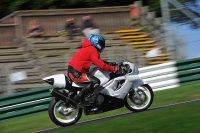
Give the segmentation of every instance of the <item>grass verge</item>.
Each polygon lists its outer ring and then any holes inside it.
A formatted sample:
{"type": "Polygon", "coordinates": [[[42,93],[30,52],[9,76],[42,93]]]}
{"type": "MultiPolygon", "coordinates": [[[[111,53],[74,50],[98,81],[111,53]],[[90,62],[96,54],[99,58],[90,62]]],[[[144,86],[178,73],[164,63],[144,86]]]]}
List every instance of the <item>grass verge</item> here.
{"type": "Polygon", "coordinates": [[[134,114],[120,118],[115,118],[111,120],[100,122],[84,125],[78,127],[70,128],[54,132],[55,133],[64,133],[68,132],[73,133],[88,133],[92,132],[99,133],[121,133],[125,132],[129,133],[133,132],[140,133],[189,133],[198,133],[200,130],[199,122],[200,120],[200,113],[198,113],[200,110],[200,102],[196,103],[190,103],[190,104],[167,108],[162,109],[153,111],[143,112],[139,114],[134,114]]]}
{"type": "MultiPolygon", "coordinates": [[[[44,112],[31,115],[29,115],[22,117],[14,118],[6,120],[0,122],[0,131],[2,131],[2,133],[16,133],[14,132],[26,133],[33,132],[46,129],[48,128],[52,128],[58,126],[51,122],[51,121],[48,116],[47,111],[44,112]]],[[[190,85],[176,88],[167,90],[159,91],[154,93],[154,100],[152,105],[151,108],[169,104],[191,100],[198,99],[200,98],[200,84],[193,84],[195,85],[190,85]]],[[[116,110],[94,115],[87,116],[83,115],[80,121],[83,121],[102,117],[117,114],[128,112],[129,112],[126,108],[123,108],[116,110]]]]}

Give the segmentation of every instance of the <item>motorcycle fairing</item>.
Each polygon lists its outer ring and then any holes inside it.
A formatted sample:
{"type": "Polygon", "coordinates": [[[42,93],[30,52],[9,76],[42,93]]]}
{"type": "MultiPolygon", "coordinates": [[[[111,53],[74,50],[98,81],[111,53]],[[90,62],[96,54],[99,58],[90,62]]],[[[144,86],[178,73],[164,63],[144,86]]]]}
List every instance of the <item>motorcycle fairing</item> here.
{"type": "Polygon", "coordinates": [[[96,77],[100,80],[100,83],[102,86],[110,80],[110,72],[104,71],[105,70],[100,70],[100,69],[96,67],[94,68],[90,71],[90,74],[95,76],[96,77]]]}
{"type": "Polygon", "coordinates": [[[102,104],[98,107],[97,106],[96,110],[90,109],[85,109],[84,111],[85,115],[96,114],[112,110],[124,107],[124,100],[119,98],[114,97],[107,95],[102,95],[104,96],[104,100],[102,104]]]}
{"type": "Polygon", "coordinates": [[[137,88],[142,85],[147,84],[144,80],[140,79],[139,79],[137,80],[133,83],[132,89],[133,88],[137,88]]]}
{"type": "Polygon", "coordinates": [[[129,76],[124,76],[118,77],[110,81],[103,86],[104,87],[105,87],[102,91],[101,89],[101,93],[105,95],[110,95],[110,96],[122,99],[124,99],[124,98],[132,87],[133,83],[137,81],[139,79],[138,75],[127,75],[129,76]],[[115,88],[117,85],[121,80],[125,80],[125,81],[119,89],[115,89],[115,88]]]}

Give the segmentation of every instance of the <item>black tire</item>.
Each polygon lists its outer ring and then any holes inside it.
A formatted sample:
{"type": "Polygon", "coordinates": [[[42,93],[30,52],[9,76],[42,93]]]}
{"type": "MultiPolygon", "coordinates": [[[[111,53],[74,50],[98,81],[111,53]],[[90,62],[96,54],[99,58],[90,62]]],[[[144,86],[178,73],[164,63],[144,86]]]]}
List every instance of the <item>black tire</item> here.
{"type": "Polygon", "coordinates": [[[139,102],[136,103],[136,100],[138,99],[135,99],[134,94],[131,90],[126,96],[124,100],[125,107],[131,111],[136,112],[144,111],[148,109],[151,105],[153,101],[154,97],[154,95],[152,89],[148,84],[145,84],[143,85],[138,88],[142,88],[148,92],[146,92],[142,92],[142,91],[140,92],[144,95],[140,95],[144,97],[145,95],[145,97],[142,102],[138,100],[139,102]],[[148,93],[148,97],[147,94],[147,93],[148,93]],[[132,103],[133,105],[130,104],[132,103]],[[144,106],[143,104],[144,102],[144,106]],[[139,103],[140,102],[142,103],[139,103]],[[146,102],[148,103],[145,103],[146,102]]]}
{"type": "MultiPolygon", "coordinates": [[[[55,116],[57,112],[56,105],[60,102],[65,104],[65,103],[57,98],[53,98],[49,105],[48,112],[50,118],[56,125],[61,126],[67,126],[75,124],[81,117],[82,115],[82,109],[80,108],[74,109],[76,110],[76,114],[73,119],[68,121],[67,118],[66,119],[65,121],[65,118],[63,119],[61,119],[57,116],[55,116]]],[[[63,116],[63,117],[66,117],[67,117],[67,116],[63,116]]],[[[61,115],[62,117],[62,115],[58,113],[60,115],[61,115]]]]}

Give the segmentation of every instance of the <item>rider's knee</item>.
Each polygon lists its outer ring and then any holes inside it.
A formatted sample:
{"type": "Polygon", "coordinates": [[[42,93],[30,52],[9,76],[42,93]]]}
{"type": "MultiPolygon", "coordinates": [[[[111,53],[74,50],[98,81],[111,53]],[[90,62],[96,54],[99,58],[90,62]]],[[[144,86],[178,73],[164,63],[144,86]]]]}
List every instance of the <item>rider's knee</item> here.
{"type": "Polygon", "coordinates": [[[101,85],[97,83],[95,84],[94,84],[93,88],[95,89],[99,87],[101,85]]]}

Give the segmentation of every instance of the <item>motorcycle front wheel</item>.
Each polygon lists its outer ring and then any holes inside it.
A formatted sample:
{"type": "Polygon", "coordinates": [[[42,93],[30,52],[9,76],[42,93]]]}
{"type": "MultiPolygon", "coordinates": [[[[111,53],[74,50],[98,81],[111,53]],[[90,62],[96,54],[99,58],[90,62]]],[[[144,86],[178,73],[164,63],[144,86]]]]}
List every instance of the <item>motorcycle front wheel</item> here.
{"type": "Polygon", "coordinates": [[[48,111],[50,119],[56,124],[59,126],[67,126],[75,124],[81,117],[82,115],[82,109],[77,107],[77,108],[70,107],[72,106],[68,104],[61,100],[57,98],[53,98],[49,105],[48,111]]]}
{"type": "Polygon", "coordinates": [[[136,112],[138,112],[146,110],[150,107],[153,101],[154,97],[154,95],[151,87],[147,84],[141,86],[136,90],[132,89],[126,96],[124,100],[125,107],[131,111],[136,112]]]}

